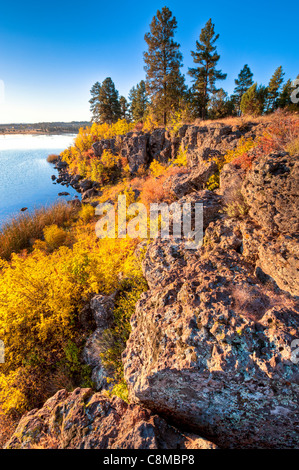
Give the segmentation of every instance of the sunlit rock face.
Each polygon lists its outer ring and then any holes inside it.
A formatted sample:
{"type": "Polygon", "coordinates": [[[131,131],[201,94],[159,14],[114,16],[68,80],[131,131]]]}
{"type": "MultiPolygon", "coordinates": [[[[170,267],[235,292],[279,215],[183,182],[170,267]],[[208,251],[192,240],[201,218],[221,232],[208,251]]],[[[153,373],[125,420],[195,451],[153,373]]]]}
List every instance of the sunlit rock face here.
{"type": "Polygon", "coordinates": [[[234,448],[294,448],[298,446],[299,436],[296,427],[298,416],[299,371],[293,349],[299,331],[298,276],[298,205],[294,204],[298,196],[298,157],[291,157],[285,154],[263,156],[254,163],[251,170],[238,176],[237,183],[233,172],[226,172],[226,185],[237,185],[242,192],[249,214],[239,217],[220,215],[207,221],[203,246],[197,250],[187,250],[183,243],[170,240],[155,240],[148,248],[143,264],[143,271],[150,289],[141,297],[131,321],[132,331],[123,356],[125,375],[132,400],[154,410],[173,422],[199,433],[223,447],[234,448]]]}
{"type": "MultiPolygon", "coordinates": [[[[295,302],[290,301],[284,307],[284,297],[272,302],[237,252],[228,254],[221,250],[202,250],[196,253],[186,253],[184,249],[166,242],[157,241],[149,247],[144,263],[144,273],[151,289],[140,299],[131,322],[132,332],[123,356],[125,375],[132,400],[140,403],[178,424],[183,425],[225,447],[297,447],[298,435],[295,429],[295,423],[298,419],[297,399],[299,390],[299,380],[298,367],[291,362],[291,343],[296,337],[299,325],[298,313],[295,302]]],[[[236,243],[236,235],[231,234],[232,243],[236,243]]]]}
{"type": "Polygon", "coordinates": [[[194,434],[183,433],[166,423],[164,419],[138,405],[129,405],[119,398],[115,397],[110,399],[89,389],[78,388],[69,394],[66,390],[61,390],[48,400],[40,410],[34,410],[23,416],[15,432],[4,448],[9,449],[48,448],[69,449],[205,449],[214,449],[218,446],[194,434]]]}

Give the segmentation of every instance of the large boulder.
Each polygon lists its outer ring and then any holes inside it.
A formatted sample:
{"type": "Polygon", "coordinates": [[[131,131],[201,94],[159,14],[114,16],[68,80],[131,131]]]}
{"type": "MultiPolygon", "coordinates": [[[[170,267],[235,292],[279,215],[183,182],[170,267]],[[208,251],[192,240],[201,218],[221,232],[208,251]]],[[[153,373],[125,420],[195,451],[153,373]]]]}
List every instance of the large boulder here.
{"type": "Polygon", "coordinates": [[[191,166],[197,165],[201,160],[207,160],[224,155],[227,151],[236,147],[241,137],[250,138],[254,138],[263,130],[263,125],[255,123],[248,123],[244,126],[235,127],[221,123],[214,123],[210,125],[203,125],[201,124],[188,126],[181,140],[181,147],[187,151],[187,157],[188,165],[191,166]]]}
{"type": "Polygon", "coordinates": [[[189,173],[180,173],[172,177],[171,178],[171,191],[179,198],[180,198],[194,191],[198,190],[202,190],[209,179],[217,170],[217,164],[213,161],[202,161],[189,173]]]}
{"type": "Polygon", "coordinates": [[[252,265],[248,264],[240,252],[242,236],[234,220],[226,219],[217,221],[207,229],[204,246],[197,251],[186,250],[183,244],[167,240],[157,240],[149,246],[143,264],[143,271],[150,289],[142,295],[131,321],[132,331],[123,355],[124,371],[131,399],[171,420],[175,423],[199,434],[226,448],[296,448],[299,443],[299,435],[295,428],[299,418],[297,403],[299,388],[299,375],[298,366],[292,362],[292,341],[298,338],[299,319],[297,302],[280,291],[274,293],[257,279],[252,265]]]}
{"type": "Polygon", "coordinates": [[[92,145],[94,152],[95,156],[99,158],[101,157],[105,149],[106,150],[111,151],[114,155],[116,152],[116,139],[114,138],[110,139],[103,139],[100,141],[96,142],[92,145]]]}
{"type": "Polygon", "coordinates": [[[99,193],[96,189],[92,187],[93,188],[88,189],[82,193],[82,200],[84,200],[97,196],[99,193]]]}
{"type": "Polygon", "coordinates": [[[95,393],[90,389],[82,389],[78,388],[71,393],[61,390],[48,400],[41,409],[31,411],[23,416],[10,440],[5,445],[5,449],[28,449],[32,448],[57,449],[206,449],[213,449],[217,446],[195,434],[183,433],[166,423],[166,421],[150,411],[136,405],[129,405],[118,397],[110,399],[99,393],[95,393]]]}
{"type": "Polygon", "coordinates": [[[299,206],[298,202],[299,190],[299,156],[291,156],[286,153],[274,153],[260,158],[253,162],[252,168],[247,174],[242,187],[242,193],[249,207],[249,214],[256,222],[267,230],[274,233],[295,234],[299,234],[299,206]]]}
{"type": "Polygon", "coordinates": [[[93,184],[91,180],[87,179],[84,179],[79,182],[79,190],[83,193],[90,189],[91,189],[93,184]]]}
{"type": "Polygon", "coordinates": [[[168,134],[165,129],[158,128],[153,131],[149,136],[148,146],[149,150],[150,158],[152,160],[157,160],[166,164],[171,157],[171,140],[168,134]]]}
{"type": "Polygon", "coordinates": [[[121,145],[121,155],[127,159],[131,173],[136,173],[140,168],[145,167],[145,169],[148,165],[150,157],[149,155],[148,146],[149,135],[141,132],[131,132],[122,137],[120,147],[121,145]]]}

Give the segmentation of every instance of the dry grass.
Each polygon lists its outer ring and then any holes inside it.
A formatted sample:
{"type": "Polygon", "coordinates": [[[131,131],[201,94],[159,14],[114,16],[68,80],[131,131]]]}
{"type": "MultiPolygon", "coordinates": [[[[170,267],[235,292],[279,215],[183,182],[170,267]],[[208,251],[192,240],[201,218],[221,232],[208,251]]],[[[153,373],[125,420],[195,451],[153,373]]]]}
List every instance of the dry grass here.
{"type": "Polygon", "coordinates": [[[220,119],[212,120],[208,120],[196,119],[192,124],[199,126],[205,126],[221,124],[226,125],[237,126],[241,126],[246,125],[250,123],[257,123],[255,124],[265,123],[265,124],[274,122],[281,117],[284,119],[294,120],[298,120],[298,113],[290,113],[286,111],[279,110],[271,114],[268,114],[260,116],[252,116],[248,115],[244,116],[230,116],[220,119]]]}
{"type": "Polygon", "coordinates": [[[286,150],[291,156],[298,155],[299,155],[299,137],[297,138],[296,138],[292,141],[286,145],[286,150]]]}
{"type": "Polygon", "coordinates": [[[63,202],[60,202],[49,207],[44,207],[40,209],[36,209],[33,213],[23,213],[13,218],[3,225],[0,234],[0,258],[6,259],[8,260],[13,252],[19,252],[32,246],[35,240],[43,238],[43,231],[46,226],[56,224],[57,226],[61,226],[65,224],[73,218],[77,212],[76,208],[63,202]]]}
{"type": "Polygon", "coordinates": [[[56,163],[59,158],[59,155],[55,154],[50,154],[49,156],[48,154],[47,161],[47,162],[52,163],[56,163]]]}
{"type": "Polygon", "coordinates": [[[4,413],[0,407],[0,449],[2,449],[7,441],[9,440],[16,428],[19,420],[15,419],[11,416],[4,413]]]}
{"type": "Polygon", "coordinates": [[[234,116],[230,116],[221,119],[211,120],[207,120],[197,119],[194,121],[194,125],[201,126],[214,126],[218,124],[228,125],[233,126],[241,126],[251,123],[257,123],[264,122],[269,120],[269,116],[257,116],[259,117],[253,116],[239,116],[241,117],[234,116]]]}

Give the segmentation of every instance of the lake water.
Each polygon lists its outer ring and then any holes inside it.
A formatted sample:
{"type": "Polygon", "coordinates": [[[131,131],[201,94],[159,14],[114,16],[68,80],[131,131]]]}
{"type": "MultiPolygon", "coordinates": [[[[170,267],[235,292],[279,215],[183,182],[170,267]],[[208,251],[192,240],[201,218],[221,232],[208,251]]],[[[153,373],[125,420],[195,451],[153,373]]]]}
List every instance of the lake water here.
{"type": "Polygon", "coordinates": [[[58,175],[58,171],[54,169],[54,165],[47,162],[47,156],[52,153],[58,154],[74,142],[75,135],[0,135],[0,225],[7,220],[13,215],[19,214],[21,208],[26,207],[31,211],[44,205],[49,205],[58,200],[66,200],[74,198],[78,193],[72,188],[53,183],[50,175],[58,175]],[[70,193],[70,196],[58,196],[58,193],[64,191],[70,193]]]}

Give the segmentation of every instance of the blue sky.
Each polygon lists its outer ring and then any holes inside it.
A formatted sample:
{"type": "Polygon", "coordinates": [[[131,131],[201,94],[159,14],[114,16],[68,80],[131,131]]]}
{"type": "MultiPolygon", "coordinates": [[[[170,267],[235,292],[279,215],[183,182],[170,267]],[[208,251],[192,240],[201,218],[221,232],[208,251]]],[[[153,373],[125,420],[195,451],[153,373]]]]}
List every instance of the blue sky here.
{"type": "Polygon", "coordinates": [[[0,77],[5,87],[5,101],[0,103],[0,123],[23,122],[90,120],[89,102],[91,85],[97,81],[102,82],[107,76],[111,77],[120,93],[127,97],[130,88],[145,78],[143,67],[143,51],[147,49],[143,34],[149,31],[149,25],[157,10],[167,5],[177,18],[178,27],[175,39],[180,43],[184,61],[183,73],[193,65],[190,51],[195,49],[195,42],[207,20],[211,17],[220,36],[218,43],[218,52],[222,55],[218,65],[229,77],[220,85],[231,94],[234,87],[234,80],[245,63],[249,65],[257,82],[267,84],[276,67],[282,65],[287,78],[295,79],[299,73],[298,46],[298,2],[293,0],[285,3],[278,1],[253,1],[249,2],[213,0],[213,2],[172,0],[166,2],[153,0],[146,3],[139,1],[104,1],[53,0],[49,2],[16,0],[12,2],[1,2],[0,19],[0,77]]]}

